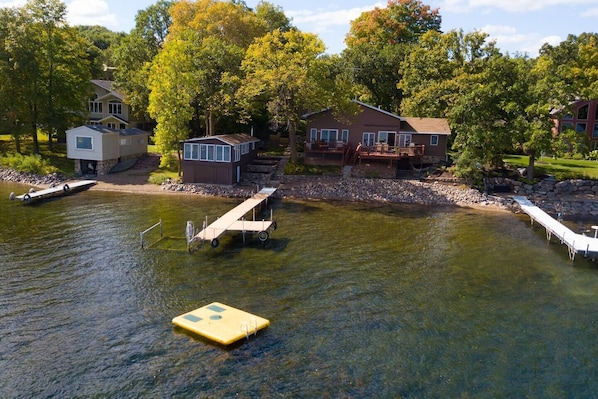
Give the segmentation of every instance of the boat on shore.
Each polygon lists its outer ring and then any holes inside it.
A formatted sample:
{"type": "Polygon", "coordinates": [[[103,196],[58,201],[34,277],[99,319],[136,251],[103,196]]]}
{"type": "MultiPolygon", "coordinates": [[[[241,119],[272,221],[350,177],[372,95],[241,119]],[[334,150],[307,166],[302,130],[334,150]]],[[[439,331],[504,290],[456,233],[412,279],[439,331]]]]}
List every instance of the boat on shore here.
{"type": "Polygon", "coordinates": [[[98,183],[96,180],[82,180],[68,183],[63,183],[44,189],[38,191],[32,190],[24,194],[16,195],[12,191],[9,197],[10,200],[19,200],[27,204],[40,201],[46,199],[65,196],[89,189],[89,188],[98,183]]]}

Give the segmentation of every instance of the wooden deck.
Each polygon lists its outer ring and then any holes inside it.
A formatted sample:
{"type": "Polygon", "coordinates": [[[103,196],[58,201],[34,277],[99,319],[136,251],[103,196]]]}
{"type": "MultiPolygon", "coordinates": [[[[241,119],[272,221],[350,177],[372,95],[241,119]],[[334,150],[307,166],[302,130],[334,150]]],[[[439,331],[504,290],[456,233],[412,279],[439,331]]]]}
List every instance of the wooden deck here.
{"type": "Polygon", "coordinates": [[[390,167],[392,167],[392,162],[407,158],[423,158],[425,151],[425,145],[418,145],[405,147],[391,146],[384,144],[377,144],[370,146],[363,146],[360,144],[353,150],[350,145],[346,144],[332,143],[306,143],[305,148],[305,159],[310,161],[308,164],[338,164],[357,163],[361,164],[362,160],[373,161],[388,161],[390,167]]]}

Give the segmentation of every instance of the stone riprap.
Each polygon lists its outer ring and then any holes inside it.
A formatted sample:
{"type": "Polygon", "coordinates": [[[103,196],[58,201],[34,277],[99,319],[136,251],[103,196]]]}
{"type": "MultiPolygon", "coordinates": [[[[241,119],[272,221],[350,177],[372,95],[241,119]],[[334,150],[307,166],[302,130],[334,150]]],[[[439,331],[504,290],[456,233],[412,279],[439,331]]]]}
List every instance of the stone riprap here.
{"type": "Polygon", "coordinates": [[[0,180],[9,181],[23,184],[27,184],[38,187],[56,185],[60,183],[64,180],[62,176],[56,173],[42,176],[33,174],[25,173],[18,172],[10,169],[0,168],[0,180]]]}
{"type": "MultiPolygon", "coordinates": [[[[451,184],[413,180],[379,179],[332,177],[300,176],[284,176],[280,182],[275,197],[281,198],[286,197],[304,199],[323,199],[357,201],[376,201],[400,203],[455,205],[465,206],[470,205],[508,206],[513,202],[508,198],[486,196],[481,193],[462,184],[451,184]]],[[[166,190],[206,195],[213,195],[229,197],[246,197],[251,191],[256,191],[259,187],[245,186],[230,187],[199,184],[186,184],[166,183],[162,186],[166,190]]]]}
{"type": "MultiPolygon", "coordinates": [[[[510,195],[524,195],[548,213],[556,216],[560,212],[563,216],[588,217],[598,217],[598,180],[576,180],[558,181],[552,178],[545,179],[533,185],[529,185],[512,179],[496,179],[494,185],[508,185],[512,192],[499,195],[487,195],[456,181],[384,179],[360,178],[345,176],[291,176],[281,175],[276,185],[278,189],[275,198],[322,199],[357,201],[373,201],[437,205],[485,206],[503,209],[518,209],[510,195]]],[[[168,181],[162,184],[163,191],[234,198],[247,198],[262,187],[248,185],[228,186],[201,184],[184,184],[168,181]]],[[[60,184],[64,179],[58,174],[43,176],[20,173],[12,170],[0,168],[0,180],[10,181],[40,187],[60,184]]]]}

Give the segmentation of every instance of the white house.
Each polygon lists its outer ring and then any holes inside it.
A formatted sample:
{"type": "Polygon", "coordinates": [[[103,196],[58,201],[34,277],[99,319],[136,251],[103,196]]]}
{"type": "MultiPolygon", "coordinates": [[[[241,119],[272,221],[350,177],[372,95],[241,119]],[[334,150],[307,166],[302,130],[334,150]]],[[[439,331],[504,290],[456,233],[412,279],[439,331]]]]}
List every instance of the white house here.
{"type": "Polygon", "coordinates": [[[135,160],[147,154],[148,133],[139,129],[133,128],[116,130],[103,125],[84,125],[66,131],[67,158],[75,160],[75,173],[80,174],[90,174],[105,175],[116,165],[120,162],[128,160],[135,160]]]}

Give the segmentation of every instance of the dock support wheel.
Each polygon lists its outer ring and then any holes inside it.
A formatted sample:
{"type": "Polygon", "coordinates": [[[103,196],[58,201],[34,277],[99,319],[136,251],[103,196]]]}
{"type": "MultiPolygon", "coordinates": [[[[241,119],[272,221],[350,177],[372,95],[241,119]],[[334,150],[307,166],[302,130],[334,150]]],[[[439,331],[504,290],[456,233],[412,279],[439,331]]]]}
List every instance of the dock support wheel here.
{"type": "Polygon", "coordinates": [[[69,192],[70,190],[70,188],[68,184],[64,184],[63,188],[64,192],[69,192]]]}
{"type": "Polygon", "coordinates": [[[261,231],[259,232],[258,232],[257,236],[260,241],[263,242],[267,241],[269,237],[269,233],[266,231],[261,231]]]}
{"type": "Polygon", "coordinates": [[[212,248],[217,248],[219,245],[219,239],[217,238],[215,238],[211,240],[210,244],[212,248]]]}
{"type": "Polygon", "coordinates": [[[26,203],[27,202],[31,200],[31,196],[29,194],[25,194],[23,197],[23,199],[26,203]]]}

